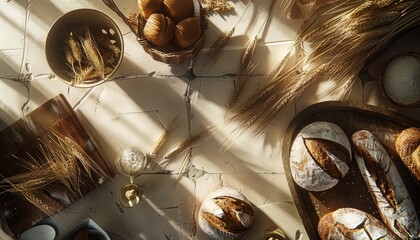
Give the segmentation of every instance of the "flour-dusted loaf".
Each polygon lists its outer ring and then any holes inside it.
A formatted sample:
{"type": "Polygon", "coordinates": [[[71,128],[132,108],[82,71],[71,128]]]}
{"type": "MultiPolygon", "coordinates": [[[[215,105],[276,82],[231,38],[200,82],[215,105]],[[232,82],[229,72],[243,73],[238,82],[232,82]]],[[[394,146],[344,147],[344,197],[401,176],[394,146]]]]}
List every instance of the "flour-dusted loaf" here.
{"type": "Polygon", "coordinates": [[[333,187],[337,184],[339,180],[347,174],[351,160],[351,146],[349,140],[344,132],[338,125],[328,122],[314,122],[304,127],[297,135],[292,145],[290,153],[290,166],[293,179],[300,187],[310,191],[323,191],[333,187]]]}
{"type": "Polygon", "coordinates": [[[356,158],[357,164],[375,203],[383,221],[396,235],[403,239],[415,239],[420,237],[420,224],[412,200],[397,170],[385,149],[378,139],[370,132],[364,130],[353,133],[352,140],[357,151],[356,158]]]}
{"type": "Polygon", "coordinates": [[[323,216],[318,223],[318,232],[322,240],[338,239],[359,240],[395,240],[400,239],[392,231],[388,229],[386,225],[370,214],[360,210],[352,208],[340,208],[323,216]]]}
{"type": "Polygon", "coordinates": [[[244,195],[235,189],[228,187],[222,187],[208,195],[202,203],[199,211],[198,220],[200,228],[210,237],[214,239],[236,239],[244,235],[253,222],[254,212],[251,204],[244,195]]]}
{"type": "Polygon", "coordinates": [[[395,144],[396,149],[401,159],[418,183],[420,183],[420,128],[413,127],[404,130],[398,135],[395,144]]]}

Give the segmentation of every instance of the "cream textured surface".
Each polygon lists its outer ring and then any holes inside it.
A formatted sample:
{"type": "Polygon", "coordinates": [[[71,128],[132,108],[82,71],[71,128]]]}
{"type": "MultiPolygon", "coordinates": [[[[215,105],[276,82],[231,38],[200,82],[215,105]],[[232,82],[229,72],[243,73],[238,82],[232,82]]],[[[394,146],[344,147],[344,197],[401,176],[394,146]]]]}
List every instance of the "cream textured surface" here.
{"type": "MultiPolygon", "coordinates": [[[[161,125],[167,126],[177,116],[178,125],[166,146],[172,145],[212,124],[216,127],[217,136],[192,149],[192,159],[186,175],[175,185],[184,156],[175,159],[166,166],[159,165],[135,181],[145,186],[145,199],[134,209],[122,209],[116,203],[116,191],[129,180],[119,175],[47,221],[55,225],[62,236],[85,219],[90,218],[116,239],[208,239],[199,228],[195,218],[201,203],[208,193],[221,186],[233,187],[239,190],[254,204],[256,216],[252,227],[243,239],[262,239],[266,228],[280,226],[289,238],[293,239],[296,231],[304,229],[288,187],[281,156],[283,137],[290,122],[297,113],[314,103],[331,100],[340,100],[341,95],[333,95],[322,91],[330,83],[326,81],[312,86],[305,91],[300,98],[289,104],[269,126],[265,134],[258,137],[245,133],[235,140],[230,148],[224,151],[219,150],[231,133],[224,128],[227,99],[233,87],[233,75],[237,72],[240,56],[248,37],[257,33],[264,20],[270,1],[254,0],[236,30],[232,39],[221,53],[216,63],[210,67],[202,67],[208,48],[220,33],[232,27],[244,9],[247,1],[232,0],[237,13],[221,16],[214,14],[209,16],[206,45],[199,55],[193,68],[196,78],[190,80],[186,75],[190,62],[173,66],[154,61],[136,41],[135,37],[119,17],[98,0],[55,0],[47,1],[9,0],[0,2],[0,130],[61,92],[73,106],[86,96],[77,109],[82,118],[82,122],[94,136],[105,159],[112,164],[124,147],[135,146],[145,152],[149,151],[162,131],[161,125]],[[98,86],[94,90],[69,87],[58,79],[52,78],[44,53],[45,39],[50,27],[63,13],[79,8],[93,8],[104,12],[116,21],[124,35],[125,47],[123,63],[114,76],[114,80],[98,86]],[[22,82],[26,75],[28,82],[22,82]],[[28,101],[22,113],[22,106],[28,101]],[[11,77],[17,80],[5,79],[11,77]]],[[[301,22],[288,20],[278,16],[278,0],[253,58],[259,62],[242,97],[241,102],[263,83],[263,76],[272,65],[283,57],[289,48],[301,22]]],[[[350,99],[391,109],[419,118],[419,110],[412,111],[396,108],[387,101],[376,82],[370,82],[364,86],[358,80],[350,94],[350,99]]],[[[115,0],[126,16],[137,11],[135,0],[115,0]]],[[[9,239],[1,234],[0,239],[9,239]]],[[[303,239],[309,239],[305,233],[303,239]]]]}

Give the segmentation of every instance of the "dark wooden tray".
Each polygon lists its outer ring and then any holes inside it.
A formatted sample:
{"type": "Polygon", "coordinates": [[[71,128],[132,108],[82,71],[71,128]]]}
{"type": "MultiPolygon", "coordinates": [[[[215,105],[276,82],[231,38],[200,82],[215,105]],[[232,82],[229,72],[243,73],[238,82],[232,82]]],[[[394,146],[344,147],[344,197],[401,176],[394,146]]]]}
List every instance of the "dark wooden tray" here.
{"type": "Polygon", "coordinates": [[[348,173],[334,188],[321,192],[311,192],[299,187],[293,180],[290,169],[290,150],[294,139],[301,129],[312,122],[321,121],[326,121],[334,123],[342,128],[350,140],[353,133],[359,130],[364,129],[371,131],[382,143],[391,157],[397,168],[410,194],[417,211],[417,216],[420,216],[420,186],[417,185],[403,164],[395,150],[394,144],[396,137],[403,129],[414,126],[420,128],[420,122],[403,115],[373,106],[346,102],[325,102],[313,105],[304,110],[293,119],[288,128],[283,142],[282,155],[283,163],[290,190],[300,216],[310,239],[320,239],[317,230],[317,226],[320,218],[325,214],[343,207],[352,207],[370,213],[379,219],[381,219],[357,166],[354,156],[348,173]]]}
{"type": "MultiPolygon", "coordinates": [[[[4,177],[8,177],[22,172],[27,171],[18,160],[18,156],[38,156],[39,151],[37,138],[53,131],[75,139],[77,143],[95,162],[99,164],[109,177],[114,175],[113,171],[106,163],[98,150],[94,141],[83,127],[77,115],[73,110],[63,95],[60,95],[50,100],[26,116],[17,121],[2,131],[0,131],[0,182],[4,177]]],[[[4,230],[13,235],[18,236],[24,231],[48,216],[21,196],[17,194],[5,191],[0,186],[0,216],[4,230]]],[[[57,181],[47,185],[50,186],[49,191],[45,193],[66,206],[80,198],[82,196],[69,194],[64,185],[57,181]],[[65,199],[61,198],[64,194],[65,193],[65,199]]],[[[93,182],[89,177],[85,170],[81,169],[81,192],[83,196],[98,187],[99,175],[92,173],[93,182]]]]}

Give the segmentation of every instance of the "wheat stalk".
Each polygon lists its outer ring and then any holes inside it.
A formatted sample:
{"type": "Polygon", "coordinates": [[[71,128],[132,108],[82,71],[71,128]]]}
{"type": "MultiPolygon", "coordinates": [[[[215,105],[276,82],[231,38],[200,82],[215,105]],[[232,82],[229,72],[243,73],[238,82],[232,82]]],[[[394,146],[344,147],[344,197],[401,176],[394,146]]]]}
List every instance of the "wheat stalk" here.
{"type": "Polygon", "coordinates": [[[67,62],[70,66],[70,67],[72,70],[75,77],[77,76],[77,72],[76,72],[74,64],[76,60],[74,58],[70,48],[68,45],[65,45],[64,48],[65,57],[67,62]]]}
{"type": "Polygon", "coordinates": [[[245,77],[251,74],[253,70],[254,70],[256,65],[251,63],[251,59],[254,53],[258,40],[258,35],[255,35],[253,39],[249,41],[245,49],[241,58],[240,64],[239,71],[236,78],[234,80],[234,87],[233,91],[230,96],[227,105],[227,109],[230,109],[236,104],[243,89],[245,84],[245,77]]]}
{"type": "Polygon", "coordinates": [[[82,56],[82,50],[77,38],[72,31],[71,33],[70,31],[69,37],[67,41],[67,44],[69,47],[73,57],[78,63],[79,64],[79,68],[81,68],[82,56]]]}
{"type": "Polygon", "coordinates": [[[191,161],[192,157],[192,149],[191,146],[188,150],[188,151],[183,160],[182,164],[180,168],[179,173],[175,182],[174,181],[174,186],[179,182],[184,174],[186,174],[186,170],[188,166],[188,165],[191,161]]]}
{"type": "Polygon", "coordinates": [[[93,182],[92,173],[92,171],[96,173],[100,178],[103,178],[103,180],[110,180],[111,176],[96,162],[89,156],[86,152],[76,141],[76,140],[70,137],[65,136],[59,141],[63,141],[64,145],[67,149],[68,153],[77,158],[77,159],[81,164],[93,182]]]}
{"type": "Polygon", "coordinates": [[[258,32],[247,44],[241,58],[238,75],[234,80],[234,88],[232,93],[228,100],[227,109],[231,109],[237,102],[242,91],[245,85],[246,76],[251,74],[257,65],[251,62],[252,58],[261,33],[267,22],[273,8],[275,2],[276,1],[272,0],[266,15],[265,19],[258,32]]]}
{"type": "Polygon", "coordinates": [[[115,43],[112,42],[109,38],[105,37],[100,37],[98,41],[99,46],[103,48],[111,51],[114,55],[118,57],[121,52],[121,50],[117,47],[115,43]]]}
{"type": "Polygon", "coordinates": [[[232,37],[237,26],[242,20],[252,0],[249,0],[242,14],[234,26],[229,29],[221,34],[210,47],[209,50],[209,54],[208,54],[206,59],[204,62],[203,66],[206,66],[210,61],[215,62],[217,56],[224,47],[229,41],[232,37]]]}
{"type": "Polygon", "coordinates": [[[169,161],[175,158],[181,154],[186,150],[198,144],[208,136],[208,130],[204,130],[184,140],[180,143],[174,147],[170,149],[167,153],[164,154],[162,163],[163,162],[169,161]]]}
{"type": "Polygon", "coordinates": [[[152,160],[156,156],[166,142],[173,130],[174,130],[176,126],[175,122],[176,124],[177,117],[170,122],[166,128],[163,128],[163,130],[157,141],[155,143],[151,151],[150,152],[149,156],[152,160]]]}
{"type": "Polygon", "coordinates": [[[47,171],[45,171],[41,169],[34,169],[33,171],[29,172],[25,172],[8,177],[3,179],[2,182],[6,183],[6,184],[11,186],[11,187],[10,191],[15,192],[26,191],[30,191],[38,189],[43,187],[55,180],[54,176],[47,171]]]}
{"type": "Polygon", "coordinates": [[[395,0],[384,0],[380,1],[370,0],[354,0],[345,2],[334,10],[336,15],[318,25],[313,25],[299,33],[295,44],[299,44],[305,40],[312,40],[313,50],[301,59],[291,68],[284,68],[285,64],[292,60],[292,54],[288,54],[287,59],[283,60],[281,65],[277,65],[274,72],[270,73],[271,79],[268,85],[253,95],[243,107],[232,119],[240,123],[239,131],[243,131],[252,127],[254,133],[259,134],[276,115],[293,99],[298,96],[310,85],[327,77],[335,81],[333,88],[340,86],[347,90],[354,83],[356,76],[370,57],[386,46],[397,34],[420,23],[420,1],[409,0],[405,1],[395,0]],[[297,74],[296,70],[300,68],[304,64],[305,68],[301,74],[297,74]]]}
{"type": "Polygon", "coordinates": [[[59,181],[73,193],[78,193],[81,197],[82,195],[80,188],[80,183],[83,183],[81,179],[81,173],[75,156],[69,154],[68,150],[56,133],[52,135],[48,134],[41,139],[41,143],[39,147],[42,153],[43,157],[46,161],[49,169],[59,181]]]}
{"type": "Polygon", "coordinates": [[[85,36],[79,36],[80,41],[84,51],[84,53],[88,61],[100,75],[103,79],[105,76],[105,71],[104,62],[101,53],[100,53],[97,45],[92,35],[88,29],[86,29],[84,35],[85,36]]]}
{"type": "Polygon", "coordinates": [[[21,194],[31,203],[47,215],[51,216],[55,214],[64,209],[64,206],[57,201],[50,197],[46,194],[41,191],[22,191],[21,194]]]}

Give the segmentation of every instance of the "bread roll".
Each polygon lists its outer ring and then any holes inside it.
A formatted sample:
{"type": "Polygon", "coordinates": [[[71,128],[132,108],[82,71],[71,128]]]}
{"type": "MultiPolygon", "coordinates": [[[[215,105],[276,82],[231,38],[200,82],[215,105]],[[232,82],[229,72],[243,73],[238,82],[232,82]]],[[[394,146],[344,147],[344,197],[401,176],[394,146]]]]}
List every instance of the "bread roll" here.
{"type": "Polygon", "coordinates": [[[163,15],[164,14],[153,13],[148,19],[143,30],[144,36],[154,45],[159,47],[164,46],[172,40],[174,36],[175,25],[173,21],[169,18],[163,15]]]}
{"type": "Polygon", "coordinates": [[[236,239],[244,235],[253,222],[254,213],[250,202],[246,198],[246,197],[235,189],[227,187],[222,187],[209,194],[203,202],[200,208],[199,213],[198,220],[200,228],[210,237],[213,239],[236,239]]]}
{"type": "Polygon", "coordinates": [[[347,174],[351,160],[351,148],[349,140],[343,130],[335,124],[327,122],[315,122],[308,125],[301,130],[296,137],[292,145],[290,155],[290,164],[292,176],[295,182],[301,187],[310,191],[323,191],[333,187],[337,184],[339,180],[347,174]]]}
{"type": "Polygon", "coordinates": [[[322,240],[338,239],[359,240],[363,240],[367,239],[372,240],[388,240],[399,239],[394,233],[387,228],[385,224],[384,224],[373,216],[363,211],[352,208],[341,208],[327,214],[322,217],[318,224],[318,232],[322,240]]]}
{"type": "Polygon", "coordinates": [[[201,33],[201,29],[200,22],[195,17],[191,17],[181,21],[181,22],[176,25],[175,30],[175,41],[179,46],[183,48],[187,48],[193,45],[200,39],[201,33]]]}
{"type": "Polygon", "coordinates": [[[194,4],[192,0],[164,0],[163,4],[164,6],[164,11],[165,15],[173,19],[176,24],[187,18],[192,17],[194,14],[194,4]]]}
{"type": "Polygon", "coordinates": [[[412,200],[397,170],[383,146],[373,134],[365,130],[361,130],[353,134],[352,140],[357,151],[356,158],[357,163],[362,175],[376,205],[379,213],[385,223],[395,234],[404,239],[420,238],[420,224],[412,200]]]}
{"type": "Polygon", "coordinates": [[[163,10],[163,0],[137,0],[137,5],[139,12],[143,18],[147,19],[148,18],[154,13],[161,13],[163,10]]]}
{"type": "Polygon", "coordinates": [[[405,165],[409,170],[418,183],[420,183],[420,128],[413,127],[403,130],[397,137],[395,144],[396,150],[405,165]]]}

